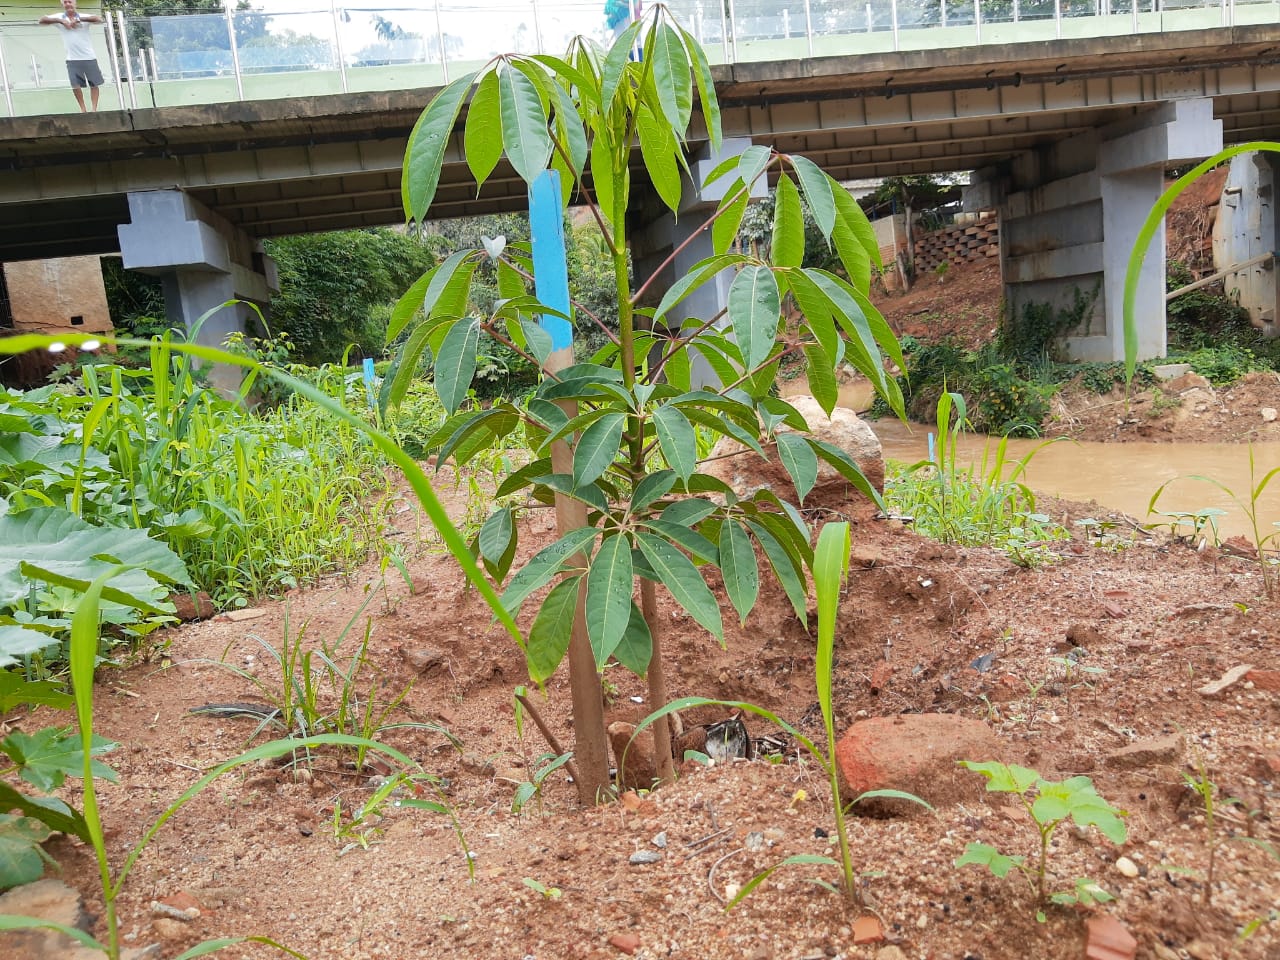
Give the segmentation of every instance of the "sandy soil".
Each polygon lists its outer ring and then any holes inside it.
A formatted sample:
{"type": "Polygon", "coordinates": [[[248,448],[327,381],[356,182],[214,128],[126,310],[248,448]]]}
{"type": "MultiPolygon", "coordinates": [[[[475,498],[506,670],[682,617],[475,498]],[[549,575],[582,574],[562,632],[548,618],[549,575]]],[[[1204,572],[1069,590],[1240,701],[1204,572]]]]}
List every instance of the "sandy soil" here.
{"type": "MultiPolygon", "coordinates": [[[[830,854],[831,809],[818,768],[801,758],[684,767],[677,784],[625,803],[580,810],[563,775],[549,777],[541,801],[512,814],[512,796],[546,746],[531,727],[517,737],[511,690],[526,679],[521,656],[408,511],[399,515],[414,585],[372,566],[233,620],[221,617],[167,631],[143,662],[102,670],[97,692],[98,729],[122,744],[111,760],[122,780],[104,791],[110,852],[121,858],[153,818],[205,769],[242,749],[256,731],[253,719],[192,714],[202,704],[260,701],[259,691],[229,666],[279,686],[279,671],[254,636],[278,647],[305,626],[304,645],[331,645],[353,616],[357,624],[337,656],[342,663],[368,624],[372,636],[362,677],[382,703],[413,686],[387,722],[418,720],[446,726],[461,746],[431,731],[387,730],[383,738],[443,779],[474,859],[474,881],[447,818],[390,804],[365,824],[367,850],[334,827],[335,803],[349,816],[379,783],[324,754],[292,771],[267,762],[224,777],[174,818],[140,859],[122,897],[123,928],[131,946],[160,943],[162,957],[205,937],[266,932],[313,958],[605,958],[625,955],[610,939],[632,934],[638,958],[1076,958],[1083,954],[1084,918],[1097,911],[1118,917],[1139,939],[1141,957],[1280,956],[1280,924],[1236,945],[1235,932],[1280,901],[1280,863],[1253,844],[1223,842],[1210,905],[1202,905],[1208,854],[1202,808],[1181,779],[1203,761],[1228,804],[1218,816],[1225,834],[1275,840],[1280,796],[1280,691],[1244,679],[1214,698],[1197,690],[1240,663],[1275,672],[1280,618],[1253,561],[1134,533],[1128,525],[1099,546],[1080,539],[1054,545],[1056,563],[1029,571],[988,550],[943,548],[890,521],[859,524],[855,568],[841,607],[835,687],[840,728],[861,717],[937,711],[982,720],[1016,759],[1054,778],[1086,772],[1106,798],[1128,811],[1129,841],[1118,849],[1093,832],[1060,831],[1050,868],[1059,880],[1091,876],[1118,898],[1091,911],[1052,907],[1041,924],[1025,883],[952,864],[971,839],[1030,856],[1036,844],[1023,814],[998,799],[937,800],[937,815],[853,821],[852,840],[868,901],[883,924],[884,943],[855,944],[856,909],[806,878],[836,879],[829,867],[783,869],[730,914],[721,899],[759,871],[791,854],[830,854]],[[1131,744],[1173,735],[1173,752],[1134,761],[1116,753],[1131,744]],[[155,914],[152,900],[200,907],[191,923],[155,914]],[[1062,654],[1080,643],[1089,672],[1063,667],[1062,654]],[[527,886],[526,878],[562,892],[553,900],[527,886]],[[1138,868],[1130,879],[1115,864],[1123,854],[1138,868]],[[636,852],[658,854],[657,863],[631,865],[636,852]],[[983,654],[995,654],[986,673],[970,666],[983,654]]],[[[726,651],[667,603],[672,694],[751,698],[818,736],[821,726],[812,677],[814,645],[778,592],[769,590],[745,628],[732,627],[726,651]]],[[[49,846],[64,876],[100,914],[89,851],[64,837],[49,846]]],[[[638,681],[614,667],[608,719],[634,719],[650,710],[638,681]]],[[[567,681],[559,674],[536,701],[559,737],[569,744],[567,681]]],[[[549,536],[549,517],[539,514],[521,530],[523,557],[549,536]]],[[[28,730],[62,718],[39,712],[8,723],[28,730]]],[[[1055,515],[1080,515],[1071,504],[1051,503],[1055,515]]]]}

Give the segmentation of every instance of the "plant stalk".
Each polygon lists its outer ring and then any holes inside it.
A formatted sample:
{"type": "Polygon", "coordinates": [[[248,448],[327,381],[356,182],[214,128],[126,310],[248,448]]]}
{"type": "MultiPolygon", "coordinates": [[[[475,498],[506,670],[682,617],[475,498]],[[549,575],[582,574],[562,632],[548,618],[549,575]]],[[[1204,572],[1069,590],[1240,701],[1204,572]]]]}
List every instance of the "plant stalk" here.
{"type": "MultiPolygon", "coordinates": [[[[652,652],[647,675],[649,686],[651,704],[660,709],[667,704],[667,694],[660,636],[660,622],[656,598],[656,585],[651,580],[641,578],[641,608],[643,617],[649,629],[652,641],[652,652]]],[[[653,743],[656,774],[661,782],[665,783],[674,781],[674,767],[670,724],[665,717],[653,725],[653,743]]]]}

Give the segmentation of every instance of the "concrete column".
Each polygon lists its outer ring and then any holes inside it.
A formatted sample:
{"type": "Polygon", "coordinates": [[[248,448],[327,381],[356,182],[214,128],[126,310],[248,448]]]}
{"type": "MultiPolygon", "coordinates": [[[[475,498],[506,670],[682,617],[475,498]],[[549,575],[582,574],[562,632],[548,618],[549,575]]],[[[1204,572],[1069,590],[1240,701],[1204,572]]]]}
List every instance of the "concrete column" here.
{"type": "MultiPolygon", "coordinates": [[[[263,253],[261,244],[179,190],[132,192],[128,198],[131,222],[118,227],[123,266],[160,277],[165,298],[167,321],[194,333],[195,342],[211,346],[222,346],[230,334],[240,332],[258,333],[258,317],[245,302],[223,307],[230,299],[252,302],[265,314],[272,293],[279,289],[274,262],[263,253]]],[[[219,390],[233,393],[240,387],[240,368],[216,365],[209,378],[219,390]]]]}
{"type": "MultiPolygon", "coordinates": [[[[640,215],[648,223],[632,233],[633,262],[637,278],[642,281],[667,257],[703,225],[733,184],[733,176],[724,176],[708,186],[704,179],[723,160],[740,154],[752,145],[750,138],[730,138],[722,141],[720,150],[713,154],[706,146],[690,165],[691,178],[685,178],[678,216],[664,208],[647,207],[640,215]]],[[[679,305],[668,320],[681,323],[683,329],[699,326],[725,308],[735,271],[725,270],[698,288],[679,305]]],[[[667,289],[697,263],[713,255],[711,232],[707,230],[697,236],[677,254],[669,268],[654,286],[651,306],[655,306],[667,289]]],[[[696,352],[691,354],[693,382],[695,386],[718,386],[720,381],[696,352]]],[[[751,199],[762,199],[768,196],[767,185],[762,177],[752,186],[751,199]]],[[[723,330],[729,323],[727,316],[717,323],[717,329],[723,330]]]]}
{"type": "MultiPolygon", "coordinates": [[[[1080,307],[1082,314],[1078,327],[1065,338],[1066,354],[1077,361],[1112,361],[1124,358],[1123,295],[1128,258],[1141,225],[1161,194],[1165,167],[1175,163],[1201,159],[1222,149],[1222,123],[1214,119],[1211,99],[1175,100],[1109,127],[1085,132],[1042,151],[1015,158],[1008,172],[1005,196],[1000,204],[1002,269],[1009,323],[1025,322],[1030,312],[1048,307],[1056,312],[1080,307]]],[[[1153,237],[1139,281],[1136,314],[1140,360],[1164,355],[1166,346],[1164,229],[1153,237]]],[[[994,178],[988,174],[975,191],[975,200],[984,199],[994,178]]]]}
{"type": "MultiPolygon", "coordinates": [[[[1280,250],[1280,221],[1275,212],[1276,189],[1280,184],[1280,156],[1271,152],[1233,157],[1223,192],[1213,232],[1214,268],[1223,270],[1280,250]]],[[[1224,291],[1248,311],[1252,324],[1269,336],[1279,336],[1280,285],[1274,260],[1253,264],[1225,276],[1224,291]]]]}

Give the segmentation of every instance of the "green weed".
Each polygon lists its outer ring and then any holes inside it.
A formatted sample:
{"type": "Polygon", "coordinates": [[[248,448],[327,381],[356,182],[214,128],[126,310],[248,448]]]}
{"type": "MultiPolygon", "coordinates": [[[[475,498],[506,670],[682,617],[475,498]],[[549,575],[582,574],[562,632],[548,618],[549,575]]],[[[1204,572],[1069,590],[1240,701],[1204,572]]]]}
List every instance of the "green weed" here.
{"type": "Polygon", "coordinates": [[[1038,858],[1034,865],[1028,866],[1023,855],[1009,856],[986,844],[970,842],[955,863],[957,867],[971,864],[986,867],[995,876],[1003,878],[1015,867],[1024,875],[1037,899],[1037,919],[1044,921],[1043,907],[1050,903],[1065,905],[1086,905],[1115,898],[1088,878],[1077,878],[1070,890],[1050,892],[1047,885],[1047,862],[1051,838],[1058,827],[1069,819],[1081,827],[1095,826],[1113,843],[1122,844],[1127,835],[1122,813],[1098,795],[1090,778],[1079,776],[1062,781],[1046,781],[1033,769],[996,762],[960,761],[961,765],[984,776],[988,780],[987,791],[1013,794],[1017,796],[1036,828],[1039,842],[1038,858]]]}

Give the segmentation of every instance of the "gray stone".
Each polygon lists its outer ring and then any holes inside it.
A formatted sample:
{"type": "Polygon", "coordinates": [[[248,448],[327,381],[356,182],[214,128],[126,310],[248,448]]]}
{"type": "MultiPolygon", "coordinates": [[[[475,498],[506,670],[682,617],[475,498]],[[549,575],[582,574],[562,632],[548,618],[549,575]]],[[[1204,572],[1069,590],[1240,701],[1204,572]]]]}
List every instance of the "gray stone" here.
{"type": "Polygon", "coordinates": [[[1132,769],[1148,767],[1176,762],[1182,754],[1183,746],[1182,737],[1176,733],[1160,738],[1143,740],[1111,752],[1106,757],[1104,762],[1107,767],[1118,769],[1132,769]]]}

